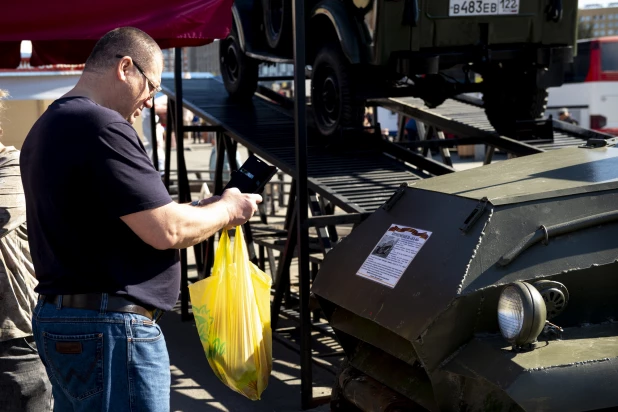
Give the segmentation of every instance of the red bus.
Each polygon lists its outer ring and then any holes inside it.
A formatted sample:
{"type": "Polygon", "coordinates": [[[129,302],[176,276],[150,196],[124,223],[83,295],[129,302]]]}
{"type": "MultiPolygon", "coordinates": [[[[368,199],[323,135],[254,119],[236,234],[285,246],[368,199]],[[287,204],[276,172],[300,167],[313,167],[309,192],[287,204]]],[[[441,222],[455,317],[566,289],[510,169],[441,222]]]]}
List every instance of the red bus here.
{"type": "Polygon", "coordinates": [[[590,128],[612,134],[618,135],[618,36],[579,41],[577,47],[577,54],[566,73],[564,86],[549,89],[549,97],[547,113],[557,118],[560,111],[564,108],[568,109],[572,117],[579,122],[582,127],[590,128]]]}

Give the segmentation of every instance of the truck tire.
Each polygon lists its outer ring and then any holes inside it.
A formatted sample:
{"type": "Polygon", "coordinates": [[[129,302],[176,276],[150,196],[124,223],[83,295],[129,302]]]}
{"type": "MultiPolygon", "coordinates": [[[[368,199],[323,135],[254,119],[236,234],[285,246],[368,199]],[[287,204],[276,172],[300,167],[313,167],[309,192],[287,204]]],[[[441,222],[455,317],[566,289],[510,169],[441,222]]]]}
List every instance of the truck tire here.
{"type": "Polygon", "coordinates": [[[364,111],[364,102],[355,97],[354,83],[350,74],[350,65],[338,45],[326,44],[317,53],[314,62],[311,83],[311,100],[314,113],[316,126],[324,136],[329,136],[343,128],[361,128],[364,111]]]}
{"type": "Polygon", "coordinates": [[[361,412],[358,408],[345,399],[343,393],[343,389],[340,384],[339,379],[341,373],[350,365],[346,357],[341,364],[335,377],[334,386],[333,384],[331,395],[330,406],[331,412],[361,412]]]}
{"type": "Polygon", "coordinates": [[[220,69],[225,87],[232,99],[242,101],[246,101],[251,99],[257,87],[258,77],[258,67],[259,63],[255,60],[245,55],[240,46],[238,40],[238,36],[234,28],[229,36],[220,42],[220,47],[219,51],[220,59],[220,69]]]}
{"type": "Polygon", "coordinates": [[[272,50],[288,51],[291,49],[293,34],[293,17],[291,0],[262,0],[262,4],[264,28],[267,43],[272,50]]]}
{"type": "Polygon", "coordinates": [[[516,138],[516,121],[531,120],[541,118],[544,114],[546,109],[548,94],[546,89],[537,87],[535,79],[531,75],[511,72],[510,76],[500,75],[486,76],[483,96],[485,111],[489,121],[498,133],[509,137],[516,138]]]}

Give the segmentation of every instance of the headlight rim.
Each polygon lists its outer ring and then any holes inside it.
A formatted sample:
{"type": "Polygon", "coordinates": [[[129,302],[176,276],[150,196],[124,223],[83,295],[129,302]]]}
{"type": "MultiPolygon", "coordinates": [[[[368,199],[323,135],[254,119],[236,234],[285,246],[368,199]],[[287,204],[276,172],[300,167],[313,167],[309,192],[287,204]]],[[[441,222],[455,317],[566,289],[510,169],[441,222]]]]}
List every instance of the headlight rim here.
{"type": "Polygon", "coordinates": [[[518,292],[522,302],[523,316],[523,320],[521,328],[514,338],[510,339],[503,334],[499,324],[500,333],[511,344],[518,347],[534,343],[542,331],[545,324],[547,315],[545,303],[541,295],[535,287],[523,281],[516,281],[506,285],[502,290],[498,302],[502,299],[503,294],[507,288],[512,287],[518,292]]]}

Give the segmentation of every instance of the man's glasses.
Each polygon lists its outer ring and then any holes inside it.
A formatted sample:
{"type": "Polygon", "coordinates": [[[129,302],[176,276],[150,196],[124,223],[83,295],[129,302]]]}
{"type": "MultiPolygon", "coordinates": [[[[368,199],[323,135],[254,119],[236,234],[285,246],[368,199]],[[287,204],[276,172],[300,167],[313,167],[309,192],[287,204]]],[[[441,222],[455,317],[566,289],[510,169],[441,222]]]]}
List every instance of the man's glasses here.
{"type": "MultiPolygon", "coordinates": [[[[138,64],[132,59],[133,63],[136,68],[144,77],[147,81],[150,91],[150,97],[151,99],[154,95],[162,90],[161,87],[157,87],[148,77],[138,64]]],[[[115,57],[121,59],[126,56],[120,55],[119,54],[115,57]]]]}

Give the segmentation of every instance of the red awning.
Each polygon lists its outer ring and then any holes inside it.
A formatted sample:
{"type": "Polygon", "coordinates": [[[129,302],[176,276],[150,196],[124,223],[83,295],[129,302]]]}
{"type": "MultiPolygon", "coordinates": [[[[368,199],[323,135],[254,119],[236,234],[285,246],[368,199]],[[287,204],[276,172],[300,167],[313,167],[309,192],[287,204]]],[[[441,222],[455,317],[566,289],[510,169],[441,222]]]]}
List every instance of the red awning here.
{"type": "Polygon", "coordinates": [[[121,26],[132,26],[143,30],[155,39],[162,48],[205,45],[215,39],[226,37],[230,29],[232,20],[231,11],[233,0],[107,0],[94,1],[74,0],[17,0],[4,3],[0,8],[0,68],[16,68],[20,62],[20,41],[25,40],[32,40],[32,53],[30,64],[34,66],[54,64],[77,64],[84,63],[97,40],[108,31],[121,26]]]}

